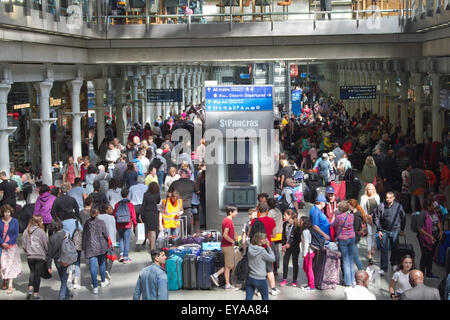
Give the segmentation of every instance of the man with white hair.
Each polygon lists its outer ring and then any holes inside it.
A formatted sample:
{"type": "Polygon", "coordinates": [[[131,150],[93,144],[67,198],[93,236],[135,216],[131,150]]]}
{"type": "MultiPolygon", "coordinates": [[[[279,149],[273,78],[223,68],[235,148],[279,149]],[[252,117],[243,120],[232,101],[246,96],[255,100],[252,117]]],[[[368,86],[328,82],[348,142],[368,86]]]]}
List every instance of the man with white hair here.
{"type": "Polygon", "coordinates": [[[346,288],[344,292],[346,300],[376,300],[376,296],[368,290],[369,280],[369,276],[367,272],[362,270],[358,270],[355,274],[356,285],[346,288]]]}
{"type": "Polygon", "coordinates": [[[163,152],[162,149],[157,149],[156,155],[151,164],[150,163],[150,167],[153,167],[157,169],[158,182],[161,189],[164,182],[165,176],[165,175],[167,171],[167,162],[165,158],[162,155],[163,152]]]}

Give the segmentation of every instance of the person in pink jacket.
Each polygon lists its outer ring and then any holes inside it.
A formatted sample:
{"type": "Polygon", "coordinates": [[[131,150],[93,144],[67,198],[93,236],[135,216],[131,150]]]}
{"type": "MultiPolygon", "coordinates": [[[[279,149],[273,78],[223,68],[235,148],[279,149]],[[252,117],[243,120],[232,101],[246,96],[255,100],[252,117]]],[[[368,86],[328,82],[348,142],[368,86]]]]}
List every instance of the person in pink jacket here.
{"type": "Polygon", "coordinates": [[[52,223],[53,219],[51,215],[51,211],[53,204],[56,199],[56,197],[50,193],[50,189],[48,185],[44,184],[39,188],[39,196],[36,201],[34,210],[33,215],[41,215],[43,223],[45,232],[47,232],[48,226],[52,223]]]}
{"type": "Polygon", "coordinates": [[[116,204],[114,209],[113,214],[116,219],[116,225],[118,232],[119,236],[119,240],[120,254],[119,262],[128,263],[132,262],[128,255],[130,246],[131,228],[136,229],[137,223],[135,210],[134,206],[128,199],[128,190],[125,188],[123,188],[121,194],[123,199],[116,204]],[[119,218],[118,212],[119,206],[123,205],[123,203],[127,205],[129,216],[129,221],[122,223],[118,222],[119,218]]]}

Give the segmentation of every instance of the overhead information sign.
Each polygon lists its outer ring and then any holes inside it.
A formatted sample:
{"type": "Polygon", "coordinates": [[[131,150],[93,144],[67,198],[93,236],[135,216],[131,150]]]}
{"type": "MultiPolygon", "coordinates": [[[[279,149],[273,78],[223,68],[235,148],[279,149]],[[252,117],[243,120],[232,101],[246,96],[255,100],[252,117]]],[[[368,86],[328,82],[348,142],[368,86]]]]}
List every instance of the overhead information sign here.
{"type": "Polygon", "coordinates": [[[301,97],[302,99],[302,91],[303,90],[299,89],[291,92],[292,109],[292,113],[297,116],[301,114],[302,104],[301,97]]]}
{"type": "Polygon", "coordinates": [[[273,110],[273,90],[272,86],[249,86],[243,85],[241,86],[218,86],[206,87],[205,92],[206,111],[217,111],[215,112],[224,111],[269,111],[273,110]]]}
{"type": "Polygon", "coordinates": [[[147,102],[151,103],[152,102],[182,102],[183,94],[183,89],[147,89],[147,102]]]}
{"type": "Polygon", "coordinates": [[[374,85],[369,85],[367,86],[340,86],[340,99],[343,100],[351,100],[372,99],[376,99],[376,86],[374,85]]]}

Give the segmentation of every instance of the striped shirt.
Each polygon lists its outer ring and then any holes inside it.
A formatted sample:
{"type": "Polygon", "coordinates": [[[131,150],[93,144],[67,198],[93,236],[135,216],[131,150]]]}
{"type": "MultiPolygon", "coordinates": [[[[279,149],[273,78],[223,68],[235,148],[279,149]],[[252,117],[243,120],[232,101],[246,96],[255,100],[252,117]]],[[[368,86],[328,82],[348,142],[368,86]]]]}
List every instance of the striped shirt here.
{"type": "Polygon", "coordinates": [[[354,226],[353,228],[354,220],[354,216],[352,213],[348,212],[346,213],[339,213],[336,217],[332,225],[336,233],[336,239],[339,240],[347,240],[355,237],[354,226]]]}

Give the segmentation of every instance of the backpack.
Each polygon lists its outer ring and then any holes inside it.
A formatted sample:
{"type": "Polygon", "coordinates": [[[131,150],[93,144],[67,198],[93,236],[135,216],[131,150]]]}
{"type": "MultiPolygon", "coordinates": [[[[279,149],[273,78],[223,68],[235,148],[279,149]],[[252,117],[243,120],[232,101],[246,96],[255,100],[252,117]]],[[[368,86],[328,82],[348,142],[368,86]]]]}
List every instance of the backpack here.
{"type": "Polygon", "coordinates": [[[311,236],[311,241],[310,245],[312,249],[316,250],[320,250],[324,248],[325,244],[325,238],[324,238],[316,231],[312,229],[309,229],[311,236]]]}
{"type": "Polygon", "coordinates": [[[71,265],[77,261],[78,259],[78,254],[77,249],[73,241],[66,235],[62,243],[60,253],[61,251],[60,257],[58,261],[61,266],[63,267],[67,267],[71,265]]]}
{"type": "Polygon", "coordinates": [[[265,227],[263,222],[261,221],[257,218],[255,218],[255,221],[252,227],[251,228],[250,235],[249,233],[249,238],[252,239],[255,234],[258,233],[266,233],[265,227]]]}
{"type": "Polygon", "coordinates": [[[129,200],[128,199],[124,199],[119,202],[116,212],[116,222],[119,223],[129,223],[130,221],[130,213],[128,205],[129,200]]]}
{"type": "Polygon", "coordinates": [[[154,167],[158,171],[163,164],[163,163],[160,158],[155,157],[152,161],[150,167],[154,167]]]}
{"type": "Polygon", "coordinates": [[[413,212],[411,215],[411,220],[410,227],[412,232],[417,233],[418,233],[417,220],[421,212],[413,212]]]}
{"type": "Polygon", "coordinates": [[[245,253],[241,259],[236,265],[235,270],[235,274],[238,280],[243,282],[247,280],[248,278],[249,273],[248,258],[247,252],[245,252],[245,253]]]}

